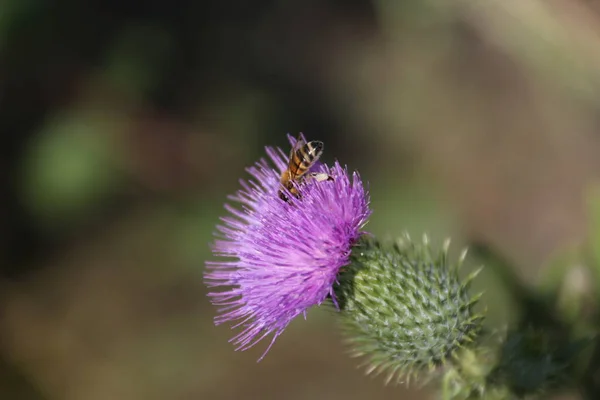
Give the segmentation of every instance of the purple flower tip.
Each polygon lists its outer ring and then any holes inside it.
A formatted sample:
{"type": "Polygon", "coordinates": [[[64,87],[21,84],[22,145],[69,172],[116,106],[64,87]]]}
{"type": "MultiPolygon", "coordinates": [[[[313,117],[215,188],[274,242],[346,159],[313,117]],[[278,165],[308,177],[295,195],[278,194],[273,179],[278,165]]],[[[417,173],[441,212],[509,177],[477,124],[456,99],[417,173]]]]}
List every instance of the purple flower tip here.
{"type": "MultiPolygon", "coordinates": [[[[224,289],[208,293],[212,303],[219,307],[219,314],[215,319],[215,323],[233,322],[233,328],[241,327],[242,331],[231,339],[239,350],[246,350],[267,336],[273,334],[272,340],[260,361],[289,323],[300,314],[304,315],[311,306],[321,304],[329,294],[335,302],[333,287],[339,269],[348,264],[352,246],[360,236],[370,214],[368,195],[357,172],[351,174],[336,161],[332,168],[322,164],[316,165],[317,171],[329,174],[334,179],[326,181],[310,180],[298,187],[301,195],[299,199],[289,195],[289,202],[282,200],[279,195],[281,174],[287,166],[288,157],[282,150],[267,147],[266,151],[274,165],[274,169],[264,158],[247,170],[255,179],[241,182],[242,189],[228,199],[239,204],[238,209],[226,203],[225,208],[231,215],[222,218],[222,225],[217,226],[216,239],[213,246],[213,254],[226,259],[206,262],[205,282],[210,289],[224,289]]],[[[288,135],[292,144],[296,141],[288,135]]]]}

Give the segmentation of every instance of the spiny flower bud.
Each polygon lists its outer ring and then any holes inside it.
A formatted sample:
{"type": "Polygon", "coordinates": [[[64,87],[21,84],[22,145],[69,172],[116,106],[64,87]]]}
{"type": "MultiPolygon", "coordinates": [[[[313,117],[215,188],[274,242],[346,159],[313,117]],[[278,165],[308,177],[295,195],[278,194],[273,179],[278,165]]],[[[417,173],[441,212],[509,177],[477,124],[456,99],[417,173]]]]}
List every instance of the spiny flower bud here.
{"type": "Polygon", "coordinates": [[[480,296],[471,297],[468,292],[469,284],[477,272],[461,281],[457,272],[467,252],[463,252],[457,264],[450,264],[447,257],[449,242],[436,255],[432,253],[426,236],[421,243],[413,243],[407,235],[392,246],[385,246],[372,239],[364,239],[353,250],[351,264],[345,267],[340,275],[336,293],[354,356],[367,356],[368,372],[387,373],[386,383],[404,377],[408,379],[422,370],[432,369],[441,364],[465,344],[473,341],[480,331],[483,317],[472,311],[480,296]]]}

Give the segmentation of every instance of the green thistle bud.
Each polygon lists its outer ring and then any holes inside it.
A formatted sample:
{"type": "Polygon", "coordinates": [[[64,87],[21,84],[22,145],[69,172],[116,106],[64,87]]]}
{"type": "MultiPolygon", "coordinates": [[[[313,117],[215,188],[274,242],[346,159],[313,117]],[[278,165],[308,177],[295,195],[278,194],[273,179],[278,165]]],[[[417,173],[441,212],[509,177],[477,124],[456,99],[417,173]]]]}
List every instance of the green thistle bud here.
{"type": "Polygon", "coordinates": [[[471,297],[468,292],[469,284],[476,275],[478,271],[461,281],[457,273],[467,252],[463,252],[457,263],[450,265],[447,257],[449,242],[436,255],[432,253],[426,236],[421,243],[413,243],[407,235],[393,246],[384,246],[374,240],[363,240],[353,251],[351,262],[340,275],[336,293],[345,327],[355,356],[367,356],[368,372],[387,373],[386,383],[404,377],[409,379],[420,371],[431,370],[442,364],[459,349],[476,338],[481,329],[483,317],[472,311],[480,296],[471,297]]]}

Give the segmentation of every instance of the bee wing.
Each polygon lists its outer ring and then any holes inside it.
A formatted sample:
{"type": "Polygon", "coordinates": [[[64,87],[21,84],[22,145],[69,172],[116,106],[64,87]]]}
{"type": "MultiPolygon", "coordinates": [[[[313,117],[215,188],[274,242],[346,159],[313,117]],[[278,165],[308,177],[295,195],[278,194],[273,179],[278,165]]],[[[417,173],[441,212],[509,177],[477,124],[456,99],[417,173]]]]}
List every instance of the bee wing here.
{"type": "Polygon", "coordinates": [[[302,134],[300,133],[297,138],[296,141],[292,147],[290,151],[289,157],[289,161],[291,162],[294,154],[297,151],[301,148],[306,144],[305,140],[302,139],[302,134]]]}

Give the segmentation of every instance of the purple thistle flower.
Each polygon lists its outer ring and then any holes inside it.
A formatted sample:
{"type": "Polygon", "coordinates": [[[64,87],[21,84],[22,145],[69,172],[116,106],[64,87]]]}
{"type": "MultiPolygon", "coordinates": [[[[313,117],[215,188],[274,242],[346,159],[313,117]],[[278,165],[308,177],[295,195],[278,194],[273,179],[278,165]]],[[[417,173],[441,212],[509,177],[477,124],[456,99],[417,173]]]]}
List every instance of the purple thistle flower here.
{"type": "MultiPolygon", "coordinates": [[[[294,318],[301,314],[306,318],[306,312],[312,305],[320,305],[329,294],[335,302],[333,288],[339,269],[348,264],[352,246],[359,238],[370,214],[369,199],[358,173],[354,172],[350,178],[347,170],[336,161],[332,168],[320,163],[311,169],[329,174],[334,179],[329,181],[309,180],[298,188],[302,198],[298,199],[288,193],[289,202],[283,201],[278,195],[281,174],[287,167],[288,157],[282,150],[267,147],[266,151],[275,166],[271,167],[264,158],[246,170],[255,178],[249,181],[240,180],[242,189],[228,199],[241,204],[239,209],[226,203],[225,208],[232,215],[221,218],[223,224],[218,226],[217,238],[213,246],[213,254],[228,260],[207,261],[205,279],[207,286],[225,290],[209,292],[212,303],[220,308],[214,323],[234,322],[233,328],[243,327],[242,331],[230,340],[237,346],[236,350],[246,350],[270,334],[274,337],[259,361],[263,358],[277,338],[294,318]]],[[[287,135],[293,145],[296,140],[287,135]]]]}

